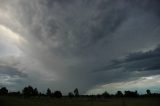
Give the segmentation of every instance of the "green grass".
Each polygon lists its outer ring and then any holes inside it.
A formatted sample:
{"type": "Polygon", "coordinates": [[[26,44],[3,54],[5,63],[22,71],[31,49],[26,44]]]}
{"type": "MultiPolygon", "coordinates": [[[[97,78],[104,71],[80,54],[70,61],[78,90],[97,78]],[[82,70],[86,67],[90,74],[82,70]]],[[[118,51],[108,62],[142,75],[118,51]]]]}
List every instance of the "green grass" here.
{"type": "Polygon", "coordinates": [[[101,98],[97,99],[93,98],[71,98],[73,99],[68,98],[64,98],[58,99],[54,98],[42,97],[34,97],[30,98],[16,97],[0,97],[0,106],[160,106],[160,98],[150,98],[152,97],[144,98],[113,98],[107,99],[101,98]]]}

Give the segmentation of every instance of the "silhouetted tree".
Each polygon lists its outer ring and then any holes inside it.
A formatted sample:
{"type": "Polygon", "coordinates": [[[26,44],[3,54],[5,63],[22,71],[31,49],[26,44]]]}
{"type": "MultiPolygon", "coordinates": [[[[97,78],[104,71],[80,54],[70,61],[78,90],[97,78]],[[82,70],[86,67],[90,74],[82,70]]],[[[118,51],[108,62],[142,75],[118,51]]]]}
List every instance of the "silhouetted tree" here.
{"type": "Polygon", "coordinates": [[[33,91],[33,95],[36,96],[38,95],[38,89],[36,87],[33,91]]]}
{"type": "MultiPolygon", "coordinates": [[[[24,87],[24,89],[23,89],[21,94],[18,90],[18,92],[9,92],[8,94],[8,89],[5,87],[0,88],[0,95],[15,96],[22,96],[22,94],[25,96],[47,96],[45,95],[58,98],[60,98],[62,97],[62,95],[61,91],[55,91],[53,94],[49,88],[47,90],[46,95],[37,91],[39,90],[36,88],[31,87],[33,86],[26,86],[28,87],[24,87]]],[[[100,95],[99,94],[97,95],[86,95],[81,97],[93,97],[91,98],[100,97],[110,97],[114,96],[121,97],[125,96],[128,97],[136,97],[140,96],[137,91],[125,91],[124,94],[120,91],[116,91],[118,92],[114,95],[111,95],[107,92],[105,92],[100,95]]],[[[151,95],[153,97],[160,97],[160,93],[151,93],[151,92],[148,88],[146,91],[147,94],[141,95],[142,97],[145,96],[149,96],[151,95]]],[[[77,97],[79,96],[79,92],[77,87],[74,91],[74,93],[70,92],[68,93],[68,97],[75,97],[73,96],[77,97]]]]}
{"type": "Polygon", "coordinates": [[[146,91],[147,95],[151,95],[151,92],[148,88],[146,91]]]}
{"type": "Polygon", "coordinates": [[[100,94],[94,95],[98,98],[101,98],[102,95],[100,94]]]}
{"type": "Polygon", "coordinates": [[[47,96],[51,96],[52,93],[50,89],[48,87],[46,94],[47,96]]]}
{"type": "Polygon", "coordinates": [[[123,95],[123,93],[121,91],[117,91],[116,96],[118,97],[122,97],[123,95]]]}
{"type": "Polygon", "coordinates": [[[106,90],[103,94],[102,92],[102,96],[105,97],[110,97],[110,95],[106,90]]]}
{"type": "Polygon", "coordinates": [[[8,93],[8,89],[6,87],[2,87],[0,90],[0,95],[7,95],[8,93]]]}
{"type": "Polygon", "coordinates": [[[9,92],[8,95],[13,96],[20,96],[21,95],[20,91],[16,91],[18,92],[9,92]]]}
{"type": "Polygon", "coordinates": [[[61,98],[62,97],[62,93],[59,91],[55,91],[53,94],[53,96],[57,98],[61,98]]]}
{"type": "Polygon", "coordinates": [[[44,94],[40,92],[39,92],[38,96],[45,96],[45,94],[44,94]]]}
{"type": "Polygon", "coordinates": [[[27,86],[29,87],[25,87],[22,91],[23,95],[26,96],[33,96],[34,92],[34,90],[32,86],[27,86]]]}
{"type": "Polygon", "coordinates": [[[74,94],[71,92],[69,92],[68,95],[68,97],[72,98],[73,96],[74,98],[74,94]]]}
{"type": "Polygon", "coordinates": [[[74,94],[77,98],[79,96],[79,92],[77,87],[74,91],[74,94]]]}
{"type": "Polygon", "coordinates": [[[138,97],[139,95],[137,91],[133,92],[134,91],[125,91],[125,96],[130,97],[138,97]]]}

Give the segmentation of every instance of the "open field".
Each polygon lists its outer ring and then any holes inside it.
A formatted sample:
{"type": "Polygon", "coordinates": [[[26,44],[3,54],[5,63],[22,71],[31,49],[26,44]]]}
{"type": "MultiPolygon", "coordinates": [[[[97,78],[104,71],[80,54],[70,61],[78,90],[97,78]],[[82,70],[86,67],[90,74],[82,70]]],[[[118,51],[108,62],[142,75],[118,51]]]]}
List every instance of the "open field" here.
{"type": "Polygon", "coordinates": [[[143,98],[110,98],[91,98],[67,98],[55,99],[57,98],[40,97],[26,98],[20,97],[0,97],[0,106],[160,106],[160,98],[153,98],[149,97],[143,98]]]}

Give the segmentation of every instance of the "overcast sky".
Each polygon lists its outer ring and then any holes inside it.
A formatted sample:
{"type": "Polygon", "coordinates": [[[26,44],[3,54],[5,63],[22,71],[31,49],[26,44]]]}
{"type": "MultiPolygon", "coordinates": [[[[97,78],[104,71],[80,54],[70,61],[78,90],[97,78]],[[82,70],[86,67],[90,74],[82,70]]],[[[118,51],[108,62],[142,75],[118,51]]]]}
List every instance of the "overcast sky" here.
{"type": "Polygon", "coordinates": [[[40,91],[45,92],[48,87],[53,90],[60,90],[64,93],[72,91],[77,87],[82,94],[86,94],[100,93],[105,91],[114,92],[117,90],[133,90],[137,89],[141,92],[146,89],[149,88],[157,92],[160,87],[160,6],[160,0],[0,0],[0,87],[5,86],[12,90],[21,90],[24,86],[31,85],[38,88],[40,91]]]}

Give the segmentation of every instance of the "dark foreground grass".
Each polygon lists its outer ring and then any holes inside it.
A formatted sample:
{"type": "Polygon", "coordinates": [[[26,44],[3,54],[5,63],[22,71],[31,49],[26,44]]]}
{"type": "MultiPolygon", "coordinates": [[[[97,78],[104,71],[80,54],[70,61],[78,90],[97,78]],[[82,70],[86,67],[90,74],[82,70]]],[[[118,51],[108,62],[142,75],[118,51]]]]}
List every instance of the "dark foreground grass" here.
{"type": "Polygon", "coordinates": [[[64,98],[58,99],[54,98],[42,97],[34,97],[30,98],[16,97],[6,97],[2,96],[4,97],[0,97],[0,106],[160,106],[160,98],[147,97],[143,98],[142,97],[136,98],[110,98],[108,99],[100,98],[94,99],[96,98],[64,98]]]}

